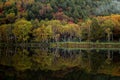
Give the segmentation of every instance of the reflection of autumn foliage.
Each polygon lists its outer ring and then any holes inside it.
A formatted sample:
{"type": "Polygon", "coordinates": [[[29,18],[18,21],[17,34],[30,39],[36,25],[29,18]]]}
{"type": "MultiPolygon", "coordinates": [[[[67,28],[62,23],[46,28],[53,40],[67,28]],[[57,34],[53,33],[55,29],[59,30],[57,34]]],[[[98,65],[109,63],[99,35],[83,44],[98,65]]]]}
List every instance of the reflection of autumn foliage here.
{"type": "Polygon", "coordinates": [[[14,56],[12,56],[12,63],[13,61],[12,65],[18,70],[22,70],[20,71],[24,70],[23,71],[27,69],[31,69],[32,63],[30,60],[32,59],[28,56],[29,52],[26,50],[21,50],[23,51],[19,50],[18,49],[18,53],[14,54],[14,56]]]}
{"type": "MultiPolygon", "coordinates": [[[[81,63],[81,55],[71,56],[67,58],[65,58],[61,56],[60,55],[56,50],[56,52],[54,51],[56,53],[49,53],[45,50],[35,49],[35,53],[36,52],[32,57],[33,62],[38,64],[36,64],[36,68],[38,68],[39,70],[39,68],[43,70],[55,70],[53,71],[59,70],[63,70],[69,68],[71,68],[77,66],[81,63]],[[73,59],[74,57],[74,61],[73,59]]],[[[35,65],[34,63],[33,65],[35,65]]]]}

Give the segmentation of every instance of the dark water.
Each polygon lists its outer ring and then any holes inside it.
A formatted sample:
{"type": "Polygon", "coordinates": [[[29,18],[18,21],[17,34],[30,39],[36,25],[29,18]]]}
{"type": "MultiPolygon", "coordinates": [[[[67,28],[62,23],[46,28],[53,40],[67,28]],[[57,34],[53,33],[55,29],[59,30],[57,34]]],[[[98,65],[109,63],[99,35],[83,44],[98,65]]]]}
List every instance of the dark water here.
{"type": "Polygon", "coordinates": [[[4,48],[0,48],[0,80],[120,80],[120,50],[99,50],[92,49],[85,50],[77,49],[60,49],[42,48],[24,48],[2,47],[4,48]]]}

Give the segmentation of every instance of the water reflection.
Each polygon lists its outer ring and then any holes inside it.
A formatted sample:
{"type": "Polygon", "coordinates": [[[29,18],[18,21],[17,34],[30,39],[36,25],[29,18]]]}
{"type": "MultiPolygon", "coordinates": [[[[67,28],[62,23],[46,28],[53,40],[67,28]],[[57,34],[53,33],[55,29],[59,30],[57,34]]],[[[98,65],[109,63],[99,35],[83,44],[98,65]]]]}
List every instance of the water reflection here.
{"type": "Polygon", "coordinates": [[[47,78],[49,78],[49,80],[63,80],[105,80],[120,80],[120,50],[94,50],[87,49],[89,50],[76,49],[78,50],[70,49],[65,49],[51,48],[36,48],[24,48],[2,47],[4,48],[0,48],[0,78],[7,79],[13,78],[16,80],[16,79],[25,80],[27,79],[32,80],[32,78],[36,77],[36,79],[34,80],[48,80],[47,78]],[[117,77],[112,77],[114,76],[119,76],[117,77]]]}

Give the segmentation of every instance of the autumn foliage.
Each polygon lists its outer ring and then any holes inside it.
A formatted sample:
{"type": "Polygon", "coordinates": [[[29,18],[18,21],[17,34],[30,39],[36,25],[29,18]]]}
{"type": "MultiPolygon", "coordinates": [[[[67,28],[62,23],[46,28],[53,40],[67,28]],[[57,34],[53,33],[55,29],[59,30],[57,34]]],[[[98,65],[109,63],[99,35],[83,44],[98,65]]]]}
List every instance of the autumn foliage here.
{"type": "Polygon", "coordinates": [[[95,9],[99,7],[97,3],[98,1],[102,5],[106,3],[106,0],[105,1],[101,1],[91,0],[92,1],[84,0],[66,0],[68,1],[60,0],[12,0],[1,0],[0,3],[0,42],[11,42],[9,41],[16,42],[30,42],[34,41],[39,42],[49,42],[68,41],[119,41],[120,39],[119,34],[120,36],[120,15],[118,14],[110,14],[108,15],[104,13],[104,16],[103,14],[99,15],[94,13],[95,9]],[[96,4],[96,7],[92,5],[90,4],[96,4]]]}

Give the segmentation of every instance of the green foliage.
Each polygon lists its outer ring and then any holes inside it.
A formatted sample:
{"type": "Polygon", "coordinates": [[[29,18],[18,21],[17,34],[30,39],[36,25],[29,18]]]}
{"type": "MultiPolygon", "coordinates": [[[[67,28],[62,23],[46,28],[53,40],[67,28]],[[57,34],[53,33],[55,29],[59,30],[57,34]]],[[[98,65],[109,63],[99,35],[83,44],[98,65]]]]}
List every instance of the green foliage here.
{"type": "Polygon", "coordinates": [[[24,19],[21,19],[15,22],[13,31],[14,35],[17,39],[18,41],[23,42],[27,41],[29,38],[29,33],[31,32],[32,26],[31,22],[28,21],[24,19]]]}
{"type": "Polygon", "coordinates": [[[10,13],[6,15],[7,20],[12,23],[13,21],[14,23],[15,17],[15,13],[10,13]]]}
{"type": "Polygon", "coordinates": [[[45,18],[50,19],[52,18],[52,13],[51,15],[52,9],[52,8],[50,4],[48,4],[50,3],[46,4],[39,2],[35,2],[37,3],[33,3],[31,7],[30,5],[27,9],[28,14],[28,18],[29,20],[38,18],[39,20],[42,19],[47,19],[45,18]]]}
{"type": "Polygon", "coordinates": [[[91,33],[90,35],[91,26],[90,28],[92,21],[93,20],[88,19],[85,21],[77,24],[81,25],[80,26],[81,30],[81,39],[84,40],[90,40],[90,37],[91,33]]]}
{"type": "Polygon", "coordinates": [[[72,41],[78,38],[78,41],[80,37],[81,39],[81,32],[80,27],[76,24],[65,24],[67,25],[63,26],[63,31],[64,29],[63,36],[67,38],[65,39],[69,39],[67,40],[72,41]]]}
{"type": "Polygon", "coordinates": [[[82,22],[80,25],[82,30],[82,39],[85,40],[91,41],[89,40],[96,41],[109,41],[113,40],[113,34],[115,34],[114,30],[116,29],[116,25],[118,25],[118,21],[117,23],[114,19],[119,16],[116,15],[116,17],[111,15],[112,16],[107,16],[97,17],[90,20],[92,21],[87,20],[89,21],[82,22]]]}
{"type": "Polygon", "coordinates": [[[14,15],[17,15],[17,11],[18,12],[15,4],[10,2],[11,1],[7,1],[7,3],[6,1],[3,8],[3,12],[6,17],[7,14],[14,13],[16,14],[14,15]]]}
{"type": "Polygon", "coordinates": [[[97,40],[98,38],[98,40],[102,38],[103,38],[104,34],[102,33],[104,32],[100,25],[99,21],[97,19],[93,19],[90,27],[91,27],[90,31],[91,35],[90,33],[91,40],[97,40]]]}
{"type": "Polygon", "coordinates": [[[43,42],[47,42],[52,38],[53,34],[52,29],[51,31],[51,27],[45,27],[43,24],[42,26],[38,28],[33,31],[33,35],[35,36],[36,41],[43,42]]]}
{"type": "Polygon", "coordinates": [[[7,43],[11,41],[12,43],[11,39],[12,41],[12,25],[10,24],[3,24],[5,25],[1,25],[0,28],[0,41],[3,42],[7,42],[7,43]]]}
{"type": "Polygon", "coordinates": [[[101,25],[104,30],[104,31],[107,35],[107,40],[110,41],[110,35],[114,33],[112,32],[113,30],[114,24],[111,20],[107,20],[103,22],[102,25],[101,25]]]}

